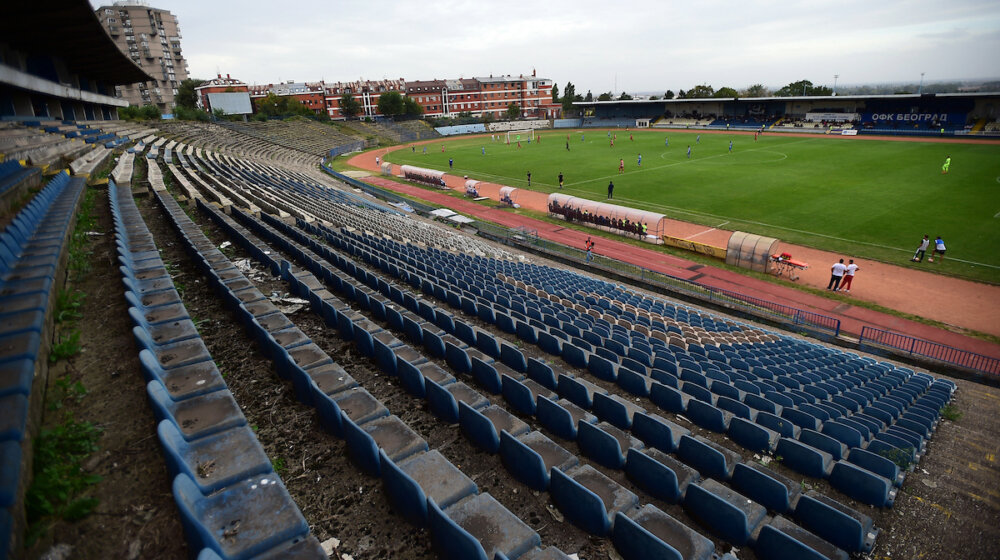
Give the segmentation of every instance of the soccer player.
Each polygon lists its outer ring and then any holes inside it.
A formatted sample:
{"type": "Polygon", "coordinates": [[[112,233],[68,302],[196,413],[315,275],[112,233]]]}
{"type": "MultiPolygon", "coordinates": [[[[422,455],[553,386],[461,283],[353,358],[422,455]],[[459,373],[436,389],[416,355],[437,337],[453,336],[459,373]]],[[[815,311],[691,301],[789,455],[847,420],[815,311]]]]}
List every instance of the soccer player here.
{"type": "Polygon", "coordinates": [[[701,134],[697,135],[696,140],[696,144],[700,144],[700,135],[701,134]]]}
{"type": "Polygon", "coordinates": [[[423,148],[423,154],[425,155],[427,152],[427,148],[425,145],[423,148]]]}
{"type": "Polygon", "coordinates": [[[567,139],[566,146],[566,150],[569,151],[570,151],[570,145],[568,140],[567,139]]]}
{"type": "Polygon", "coordinates": [[[558,176],[559,188],[562,189],[563,187],[564,181],[564,177],[562,172],[560,172],[558,176]]]}
{"type": "Polygon", "coordinates": [[[634,139],[632,134],[630,134],[630,141],[634,141],[634,139]]]}
{"type": "Polygon", "coordinates": [[[733,149],[733,142],[734,141],[730,140],[729,145],[729,153],[731,153],[733,149]]]}
{"type": "Polygon", "coordinates": [[[641,154],[638,154],[637,165],[638,167],[642,167],[641,166],[642,157],[641,154]]]}
{"type": "Polygon", "coordinates": [[[945,161],[942,167],[942,174],[947,174],[949,171],[950,163],[951,161],[950,156],[947,156],[945,161]]]}
{"type": "Polygon", "coordinates": [[[452,169],[453,169],[453,159],[451,158],[449,158],[449,168],[452,169]]]}
{"type": "Polygon", "coordinates": [[[690,159],[692,150],[691,149],[690,145],[688,145],[687,148],[687,158],[690,159]]]}
{"type": "Polygon", "coordinates": [[[581,142],[583,142],[585,138],[585,134],[581,133],[581,142]]]}
{"type": "Polygon", "coordinates": [[[529,170],[527,173],[527,186],[530,187],[531,185],[531,173],[529,170]]]}
{"type": "Polygon", "coordinates": [[[445,151],[445,147],[443,143],[441,147],[441,152],[444,153],[445,151]]]}
{"type": "Polygon", "coordinates": [[[482,147],[481,148],[481,155],[485,156],[485,146],[484,146],[482,147]]]}
{"type": "Polygon", "coordinates": [[[624,162],[623,157],[621,160],[620,158],[619,169],[618,171],[620,175],[624,173],[624,162]]]}
{"type": "Polygon", "coordinates": [[[669,147],[669,138],[667,137],[665,137],[665,147],[669,147]]]}

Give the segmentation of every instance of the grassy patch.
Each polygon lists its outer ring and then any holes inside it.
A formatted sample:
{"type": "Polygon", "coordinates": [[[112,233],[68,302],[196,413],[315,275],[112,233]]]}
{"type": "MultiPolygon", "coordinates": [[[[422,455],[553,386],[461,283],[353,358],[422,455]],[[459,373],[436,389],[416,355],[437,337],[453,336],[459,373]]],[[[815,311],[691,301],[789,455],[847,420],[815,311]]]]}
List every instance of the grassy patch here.
{"type": "Polygon", "coordinates": [[[49,359],[50,363],[55,363],[59,361],[73,357],[83,349],[80,340],[81,333],[76,329],[67,333],[60,333],[58,342],[52,345],[50,352],[49,359]]]}
{"type": "Polygon", "coordinates": [[[897,449],[897,448],[880,451],[879,454],[893,462],[903,471],[907,471],[912,464],[912,458],[913,448],[897,449]]]}
{"type": "Polygon", "coordinates": [[[88,391],[81,381],[73,381],[68,374],[56,380],[47,397],[47,408],[50,410],[57,410],[62,408],[66,404],[72,404],[79,403],[86,395],[88,391]]]}
{"type": "Polygon", "coordinates": [[[81,307],[86,296],[84,292],[77,290],[62,289],[57,292],[54,312],[56,324],[66,323],[76,321],[82,317],[81,307]]]}
{"type": "Polygon", "coordinates": [[[97,444],[102,431],[89,422],[77,422],[68,413],[63,423],[51,429],[43,430],[34,442],[33,482],[26,495],[25,501],[29,526],[26,538],[28,547],[34,543],[48,528],[53,521],[59,518],[74,521],[87,516],[98,504],[98,499],[84,495],[87,489],[101,480],[100,476],[88,474],[82,469],[82,463],[89,455],[98,450],[97,444]]]}
{"type": "Polygon", "coordinates": [[[940,409],[941,416],[950,421],[956,422],[964,415],[955,404],[949,403],[940,409]]]}
{"type": "Polygon", "coordinates": [[[72,280],[79,281],[91,271],[92,251],[90,239],[87,233],[96,230],[96,220],[94,213],[95,201],[99,191],[95,189],[87,189],[77,215],[76,225],[69,244],[69,250],[68,267],[72,280]]]}
{"type": "Polygon", "coordinates": [[[279,475],[282,475],[287,469],[286,460],[282,457],[277,457],[271,461],[272,467],[275,472],[279,475]]]}

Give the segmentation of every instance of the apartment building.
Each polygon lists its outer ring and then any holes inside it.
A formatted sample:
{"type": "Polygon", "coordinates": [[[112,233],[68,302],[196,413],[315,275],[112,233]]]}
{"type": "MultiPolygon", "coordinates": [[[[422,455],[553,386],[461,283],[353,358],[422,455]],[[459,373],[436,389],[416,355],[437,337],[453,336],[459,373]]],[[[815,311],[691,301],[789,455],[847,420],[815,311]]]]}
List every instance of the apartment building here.
{"type": "Polygon", "coordinates": [[[187,61],[183,56],[181,45],[181,34],[177,19],[170,11],[152,7],[146,2],[140,0],[116,1],[112,5],[99,7],[95,12],[99,20],[118,48],[135,62],[153,80],[116,87],[116,93],[132,105],[157,105],[164,114],[171,113],[180,82],[188,77],[187,61]]]}

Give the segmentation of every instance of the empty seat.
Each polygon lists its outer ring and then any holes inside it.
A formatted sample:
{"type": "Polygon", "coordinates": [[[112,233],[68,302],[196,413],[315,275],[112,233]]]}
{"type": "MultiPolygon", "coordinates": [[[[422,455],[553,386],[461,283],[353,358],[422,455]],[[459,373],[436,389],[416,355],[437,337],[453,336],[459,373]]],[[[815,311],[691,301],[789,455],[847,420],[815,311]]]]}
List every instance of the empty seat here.
{"type": "Polygon", "coordinates": [[[749,500],[745,497],[713,480],[708,480],[696,485],[690,485],[684,503],[685,508],[697,519],[709,528],[713,533],[738,546],[749,543],[757,526],[765,519],[767,511],[764,507],[749,500]]]}

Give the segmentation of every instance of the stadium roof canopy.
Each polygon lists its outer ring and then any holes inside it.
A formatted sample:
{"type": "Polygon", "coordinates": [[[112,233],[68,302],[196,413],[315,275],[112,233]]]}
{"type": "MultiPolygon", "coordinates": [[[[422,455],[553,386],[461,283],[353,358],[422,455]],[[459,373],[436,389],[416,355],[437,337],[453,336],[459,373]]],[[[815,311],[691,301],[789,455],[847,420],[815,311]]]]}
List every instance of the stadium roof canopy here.
{"type": "Polygon", "coordinates": [[[27,52],[44,53],[64,60],[70,71],[91,79],[96,79],[112,84],[124,84],[145,81],[153,79],[119,50],[102,26],[87,0],[14,0],[3,2],[0,11],[0,41],[27,52]]]}

